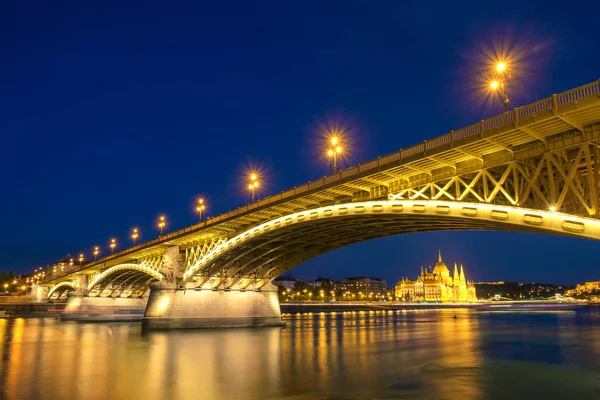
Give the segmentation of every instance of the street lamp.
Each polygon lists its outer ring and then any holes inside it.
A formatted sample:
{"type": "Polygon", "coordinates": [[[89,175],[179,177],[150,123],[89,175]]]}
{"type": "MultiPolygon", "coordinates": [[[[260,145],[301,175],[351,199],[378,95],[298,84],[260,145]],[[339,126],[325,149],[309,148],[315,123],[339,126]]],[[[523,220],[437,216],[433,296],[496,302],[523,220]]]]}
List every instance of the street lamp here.
{"type": "Polygon", "coordinates": [[[73,266],[73,259],[71,258],[69,262],[69,266],[73,266]]]}
{"type": "Polygon", "coordinates": [[[506,80],[512,77],[511,72],[507,69],[507,65],[504,61],[500,61],[495,64],[495,70],[496,72],[490,84],[491,91],[501,90],[501,95],[503,103],[504,112],[507,112],[508,108],[509,99],[506,93],[506,80]]]}
{"type": "Polygon", "coordinates": [[[95,258],[96,260],[99,253],[99,247],[97,246],[94,247],[94,253],[93,251],[94,256],[94,260],[95,258]]]}
{"type": "Polygon", "coordinates": [[[110,245],[111,251],[111,255],[112,255],[116,246],[116,239],[112,238],[114,239],[111,239],[110,245]]]}
{"type": "Polygon", "coordinates": [[[131,236],[133,241],[134,247],[136,243],[136,241],[137,237],[138,239],[139,233],[138,228],[133,228],[132,234],[131,236]]]}
{"type": "Polygon", "coordinates": [[[199,198],[198,200],[198,204],[196,208],[197,213],[198,211],[199,217],[199,221],[202,221],[203,217],[203,212],[205,208],[204,200],[203,198],[199,198]]]}
{"type": "Polygon", "coordinates": [[[341,156],[342,151],[342,147],[340,141],[340,139],[336,136],[334,136],[330,138],[330,143],[331,147],[328,149],[327,154],[332,160],[333,173],[337,173],[338,163],[338,158],[340,154],[341,156]]]}
{"type": "Polygon", "coordinates": [[[80,265],[81,266],[84,259],[84,254],[80,254],[79,259],[78,258],[80,265]]]}
{"type": "Polygon", "coordinates": [[[165,227],[166,223],[165,217],[164,216],[160,216],[158,226],[160,230],[160,235],[158,236],[162,236],[163,228],[165,227]]]}
{"type": "Polygon", "coordinates": [[[248,188],[251,193],[251,201],[254,202],[255,198],[256,192],[259,186],[259,182],[258,177],[256,173],[252,173],[250,176],[250,182],[248,186],[248,188]]]}

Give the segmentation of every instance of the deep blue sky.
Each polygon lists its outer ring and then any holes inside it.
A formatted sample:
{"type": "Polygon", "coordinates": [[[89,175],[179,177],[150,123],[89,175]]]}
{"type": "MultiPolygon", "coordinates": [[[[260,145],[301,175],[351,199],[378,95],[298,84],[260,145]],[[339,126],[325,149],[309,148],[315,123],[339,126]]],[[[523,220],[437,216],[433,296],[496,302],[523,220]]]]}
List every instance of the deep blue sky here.
{"type": "MultiPolygon", "coordinates": [[[[0,4],[0,114],[2,194],[0,198],[0,270],[28,271],[64,256],[90,250],[93,245],[105,245],[113,235],[123,243],[131,226],[139,226],[145,239],[156,237],[155,218],[162,212],[168,216],[170,230],[194,223],[193,201],[201,193],[209,203],[208,215],[215,215],[249,202],[242,177],[248,163],[265,169],[265,196],[325,175],[327,166],[319,157],[317,126],[330,119],[344,120],[354,129],[352,163],[362,162],[477,121],[500,109],[498,105],[484,106],[469,89],[476,80],[472,60],[483,48],[504,39],[522,44],[531,68],[513,105],[523,104],[600,78],[600,5],[590,1],[565,7],[563,1],[521,2],[505,6],[498,2],[400,1],[193,2],[176,5],[171,2],[6,1],[0,4]]],[[[590,241],[530,234],[464,232],[398,236],[356,245],[322,256],[292,271],[294,275],[310,279],[320,273],[337,279],[352,275],[374,275],[395,282],[401,275],[415,276],[422,264],[433,264],[439,247],[447,260],[464,262],[469,279],[571,282],[600,279],[599,243],[590,241]]]]}

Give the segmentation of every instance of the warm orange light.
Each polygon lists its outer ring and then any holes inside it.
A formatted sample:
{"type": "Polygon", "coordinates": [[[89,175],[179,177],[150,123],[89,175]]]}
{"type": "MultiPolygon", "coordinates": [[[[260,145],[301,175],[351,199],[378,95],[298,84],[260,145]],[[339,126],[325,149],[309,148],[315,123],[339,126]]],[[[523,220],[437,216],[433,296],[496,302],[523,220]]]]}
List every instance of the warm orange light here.
{"type": "Polygon", "coordinates": [[[249,184],[248,189],[251,190],[254,188],[253,184],[249,184]]]}
{"type": "Polygon", "coordinates": [[[331,143],[334,147],[338,142],[338,138],[335,136],[331,138],[331,143]]]}
{"type": "Polygon", "coordinates": [[[499,86],[499,82],[495,80],[493,80],[490,84],[490,86],[492,90],[496,90],[499,86]]]}
{"type": "Polygon", "coordinates": [[[327,154],[329,155],[327,156],[331,156],[329,157],[333,156],[334,152],[333,154],[333,150],[329,149],[331,150],[328,150],[327,154]]]}
{"type": "Polygon", "coordinates": [[[256,181],[257,179],[257,175],[253,173],[250,177],[251,181],[256,181]]]}
{"type": "Polygon", "coordinates": [[[503,73],[506,69],[506,65],[505,62],[501,61],[497,63],[496,68],[497,72],[503,73]]]}
{"type": "Polygon", "coordinates": [[[339,155],[342,151],[342,148],[339,146],[337,146],[335,150],[339,155]]]}

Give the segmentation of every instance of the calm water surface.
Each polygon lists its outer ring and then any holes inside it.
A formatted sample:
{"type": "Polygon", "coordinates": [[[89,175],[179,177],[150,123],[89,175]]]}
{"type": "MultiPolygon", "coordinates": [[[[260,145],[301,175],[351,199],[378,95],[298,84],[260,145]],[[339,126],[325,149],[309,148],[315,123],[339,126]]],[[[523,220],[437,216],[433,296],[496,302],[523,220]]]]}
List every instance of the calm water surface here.
{"type": "Polygon", "coordinates": [[[0,399],[374,399],[543,399],[600,398],[600,308],[588,308],[584,310],[535,313],[486,313],[474,311],[396,311],[306,314],[285,317],[288,328],[140,333],[140,323],[105,324],[64,323],[54,319],[0,319],[0,399]]]}

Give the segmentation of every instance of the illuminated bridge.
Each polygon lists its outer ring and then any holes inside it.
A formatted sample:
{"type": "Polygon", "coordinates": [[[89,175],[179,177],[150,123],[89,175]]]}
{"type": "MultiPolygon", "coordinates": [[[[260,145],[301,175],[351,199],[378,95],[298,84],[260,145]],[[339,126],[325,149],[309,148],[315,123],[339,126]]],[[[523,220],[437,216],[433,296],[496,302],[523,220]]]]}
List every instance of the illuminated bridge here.
{"type": "Polygon", "coordinates": [[[286,271],[325,252],[366,240],[404,233],[446,230],[498,230],[543,233],[600,239],[599,203],[600,81],[595,81],[460,129],[255,202],[251,204],[75,268],[50,268],[42,285],[50,289],[43,294],[53,298],[67,290],[84,302],[96,299],[132,299],[149,297],[143,324],[148,328],[266,325],[281,323],[276,290],[270,281],[286,271]]]}

